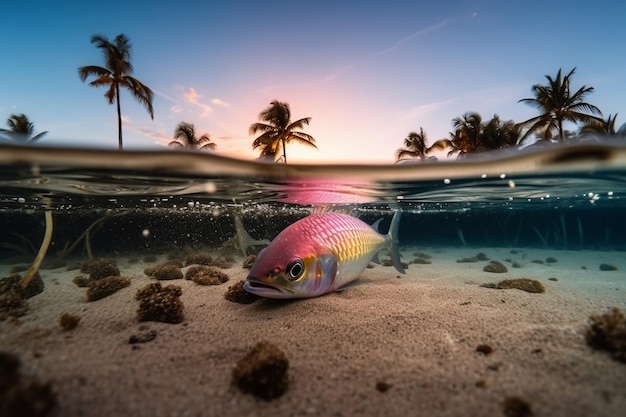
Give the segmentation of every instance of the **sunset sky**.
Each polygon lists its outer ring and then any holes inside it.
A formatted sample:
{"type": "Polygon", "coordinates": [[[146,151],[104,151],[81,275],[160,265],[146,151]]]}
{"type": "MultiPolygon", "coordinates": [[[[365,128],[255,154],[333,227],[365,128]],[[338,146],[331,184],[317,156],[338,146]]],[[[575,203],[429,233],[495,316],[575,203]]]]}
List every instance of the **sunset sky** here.
{"type": "Polygon", "coordinates": [[[319,151],[292,143],[286,150],[290,162],[360,162],[391,163],[408,132],[424,127],[430,143],[449,135],[452,119],[472,110],[488,119],[497,113],[502,120],[522,121],[538,114],[534,108],[517,100],[532,96],[531,85],[546,82],[545,75],[555,76],[560,67],[566,73],[576,66],[572,89],[585,85],[596,88],[586,99],[608,115],[618,113],[617,126],[626,121],[626,3],[602,0],[591,3],[564,1],[393,1],[279,1],[167,2],[114,0],[103,3],[79,1],[22,1],[3,5],[0,44],[0,126],[12,114],[25,113],[35,125],[35,132],[50,131],[40,144],[117,148],[116,109],[105,102],[105,88],[94,88],[79,80],[77,68],[86,65],[104,65],[101,52],[89,42],[93,33],[113,38],[122,32],[132,40],[134,76],[154,90],[155,121],[126,91],[121,95],[125,149],[164,149],[180,121],[194,123],[199,133],[208,133],[216,144],[218,154],[248,159],[258,157],[247,130],[274,98],[290,103],[293,119],[311,116],[313,121],[305,131],[316,138],[319,151]]]}

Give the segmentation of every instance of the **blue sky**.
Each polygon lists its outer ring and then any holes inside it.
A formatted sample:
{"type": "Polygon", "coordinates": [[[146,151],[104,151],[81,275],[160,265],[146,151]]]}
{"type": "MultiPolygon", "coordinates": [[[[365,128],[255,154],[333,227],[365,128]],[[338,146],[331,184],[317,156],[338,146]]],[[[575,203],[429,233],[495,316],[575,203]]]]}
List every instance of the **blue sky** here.
{"type": "Polygon", "coordinates": [[[25,113],[35,125],[35,132],[50,131],[41,144],[117,147],[116,112],[104,99],[104,91],[81,82],[76,68],[86,65],[104,65],[100,51],[89,42],[93,33],[113,37],[124,32],[133,44],[134,75],[155,91],[155,121],[128,93],[121,93],[125,149],[162,149],[170,140],[179,121],[194,123],[199,133],[209,133],[219,154],[251,160],[259,154],[252,149],[248,128],[273,99],[289,102],[293,119],[312,116],[311,124],[305,131],[316,138],[319,151],[295,144],[287,148],[289,162],[393,162],[395,152],[409,132],[424,127],[430,142],[448,136],[452,119],[473,110],[487,119],[497,113],[503,120],[523,121],[537,114],[537,110],[517,100],[532,96],[531,85],[545,82],[545,76],[577,67],[572,88],[588,85],[596,89],[586,100],[600,107],[605,115],[619,113],[617,124],[626,123],[626,53],[626,3],[610,1],[583,3],[567,1],[381,1],[291,1],[157,2],[151,1],[63,2],[27,1],[4,4],[1,30],[0,124],[13,113],[25,113]]]}

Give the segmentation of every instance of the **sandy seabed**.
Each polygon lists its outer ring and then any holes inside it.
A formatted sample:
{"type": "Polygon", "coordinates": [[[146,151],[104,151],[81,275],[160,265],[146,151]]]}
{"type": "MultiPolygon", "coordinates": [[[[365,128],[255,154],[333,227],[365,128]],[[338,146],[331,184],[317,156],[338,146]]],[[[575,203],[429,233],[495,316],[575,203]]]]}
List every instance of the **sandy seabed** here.
{"type": "MultiPolygon", "coordinates": [[[[293,301],[261,300],[247,306],[224,300],[225,289],[247,275],[240,262],[228,270],[230,282],[217,286],[203,286],[184,280],[162,282],[182,286],[185,320],[180,325],[137,321],[138,302],[133,298],[137,290],[153,280],[142,273],[147,264],[116,258],[122,276],[131,278],[131,286],[97,302],[86,302],[85,289],[71,283],[78,271],[42,270],[46,290],[29,300],[30,311],[20,319],[0,322],[0,351],[17,354],[22,359],[22,374],[51,383],[59,403],[59,415],[64,416],[464,416],[623,416],[626,409],[626,364],[613,360],[608,352],[590,349],[583,336],[591,314],[603,313],[613,306],[626,310],[626,257],[623,252],[562,251],[492,248],[403,248],[403,259],[410,260],[416,251],[431,255],[431,264],[411,266],[402,277],[392,268],[378,265],[362,274],[366,284],[313,299],[293,301]],[[282,397],[268,401],[240,392],[232,383],[233,366],[253,345],[264,339],[278,346],[289,357],[289,389],[282,397]],[[482,284],[523,277],[540,280],[547,290],[541,294],[484,288],[482,284]],[[487,262],[457,263],[480,252],[507,265],[508,273],[495,274],[482,271],[487,262]],[[75,330],[62,330],[57,322],[63,313],[76,314],[82,318],[75,330]],[[148,343],[129,344],[129,337],[154,330],[158,336],[148,343]],[[513,397],[528,405],[530,410],[508,410],[504,404],[513,397]],[[616,265],[618,271],[599,271],[602,262],[616,265]],[[494,349],[489,355],[476,350],[482,344],[494,349]],[[556,264],[533,263],[550,257],[557,258],[556,264]],[[518,261],[522,268],[511,268],[511,261],[518,261]]],[[[7,276],[8,267],[0,267],[1,276],[7,276]]]]}

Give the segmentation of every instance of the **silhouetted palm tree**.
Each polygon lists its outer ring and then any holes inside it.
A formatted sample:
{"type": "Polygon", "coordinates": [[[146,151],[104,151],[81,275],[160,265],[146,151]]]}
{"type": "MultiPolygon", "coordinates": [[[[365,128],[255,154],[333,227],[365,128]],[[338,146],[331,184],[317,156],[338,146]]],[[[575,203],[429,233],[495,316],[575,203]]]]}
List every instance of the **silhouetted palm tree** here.
{"type": "Polygon", "coordinates": [[[216,144],[211,142],[210,136],[206,133],[197,138],[194,124],[184,122],[180,122],[177,126],[174,133],[174,140],[168,144],[168,146],[178,148],[183,148],[191,150],[215,150],[216,144]]]}
{"type": "Polygon", "coordinates": [[[492,119],[486,124],[482,122],[482,117],[477,112],[469,112],[452,120],[454,132],[450,132],[450,139],[442,139],[435,142],[432,147],[438,146],[441,149],[449,148],[448,157],[458,153],[458,158],[462,158],[470,154],[499,149],[515,145],[520,135],[519,130],[519,126],[512,121],[501,122],[498,115],[494,115],[492,119]]]}
{"type": "Polygon", "coordinates": [[[579,122],[602,121],[601,117],[594,116],[602,115],[601,111],[595,106],[584,101],[585,96],[593,91],[593,87],[583,86],[572,94],[570,90],[570,80],[576,69],[576,67],[563,77],[560,68],[555,79],[550,76],[545,76],[548,81],[547,85],[536,84],[531,88],[536,97],[522,99],[518,102],[527,102],[536,107],[543,113],[519,124],[522,127],[528,127],[527,132],[520,138],[520,142],[533,133],[543,133],[543,139],[551,139],[554,130],[558,133],[558,137],[562,140],[566,137],[563,125],[563,121],[579,122]]]}
{"type": "Polygon", "coordinates": [[[39,140],[49,132],[45,131],[33,136],[34,124],[30,122],[26,115],[22,114],[18,115],[12,114],[7,120],[7,125],[10,129],[0,129],[0,133],[1,133],[10,138],[18,141],[32,143],[39,140]]]}
{"type": "Polygon", "coordinates": [[[132,76],[133,68],[131,61],[131,49],[130,40],[123,34],[119,34],[112,43],[107,37],[100,35],[93,35],[90,42],[104,51],[105,66],[84,66],[79,68],[79,76],[83,82],[90,76],[97,77],[89,85],[96,87],[106,86],[108,89],[105,95],[110,105],[116,102],[117,106],[119,145],[119,150],[123,149],[122,132],[122,122],[120,102],[120,87],[126,88],[136,100],[140,102],[150,114],[151,119],[155,118],[152,104],[153,94],[151,89],[132,76]]]}
{"type": "Polygon", "coordinates": [[[613,136],[617,136],[626,137],[626,123],[622,124],[619,129],[616,129],[616,119],[618,114],[613,115],[615,116],[609,115],[607,119],[600,122],[594,120],[586,123],[581,127],[580,132],[581,135],[588,134],[599,134],[613,136]]]}
{"type": "Polygon", "coordinates": [[[289,104],[273,100],[267,109],[260,113],[259,118],[267,123],[254,123],[250,125],[249,132],[251,136],[259,132],[263,133],[252,142],[253,149],[261,147],[261,158],[275,158],[279,151],[282,146],[282,156],[284,163],[287,163],[286,150],[286,144],[293,141],[316,148],[315,140],[311,135],[295,130],[303,128],[304,125],[309,125],[311,118],[307,117],[292,122],[289,104]]]}
{"type": "Polygon", "coordinates": [[[414,158],[425,159],[427,154],[434,149],[441,149],[439,144],[429,147],[426,145],[427,139],[427,135],[421,126],[419,133],[414,131],[410,132],[404,140],[404,144],[405,148],[401,148],[396,151],[396,157],[397,161],[409,158],[414,158]]]}
{"type": "Polygon", "coordinates": [[[494,115],[488,123],[483,125],[480,140],[480,146],[485,150],[492,150],[505,148],[511,146],[516,145],[520,136],[520,127],[511,120],[503,122],[500,119],[498,115],[494,115]]]}

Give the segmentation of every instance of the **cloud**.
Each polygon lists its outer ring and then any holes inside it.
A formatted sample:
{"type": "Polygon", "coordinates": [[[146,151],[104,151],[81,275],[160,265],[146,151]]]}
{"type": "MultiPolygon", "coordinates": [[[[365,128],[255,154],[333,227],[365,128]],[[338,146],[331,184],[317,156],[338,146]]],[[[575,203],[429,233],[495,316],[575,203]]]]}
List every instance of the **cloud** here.
{"type": "Polygon", "coordinates": [[[225,102],[218,98],[215,98],[211,100],[211,103],[214,105],[224,107],[229,107],[229,104],[225,102]]]}
{"type": "Polygon", "coordinates": [[[417,31],[406,37],[398,41],[392,46],[383,50],[378,53],[380,55],[385,54],[394,50],[398,49],[406,43],[416,38],[429,33],[437,30],[445,26],[449,23],[449,20],[444,20],[425,28],[417,31]]]}
{"type": "Polygon", "coordinates": [[[184,98],[189,102],[199,107],[202,111],[200,117],[206,117],[211,113],[212,109],[208,104],[203,103],[200,101],[203,97],[202,95],[198,94],[194,88],[190,87],[188,90],[183,93],[184,98]]]}
{"type": "Polygon", "coordinates": [[[170,108],[170,111],[175,114],[177,114],[183,112],[184,109],[183,108],[180,104],[176,104],[170,108]]]}

